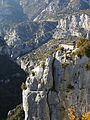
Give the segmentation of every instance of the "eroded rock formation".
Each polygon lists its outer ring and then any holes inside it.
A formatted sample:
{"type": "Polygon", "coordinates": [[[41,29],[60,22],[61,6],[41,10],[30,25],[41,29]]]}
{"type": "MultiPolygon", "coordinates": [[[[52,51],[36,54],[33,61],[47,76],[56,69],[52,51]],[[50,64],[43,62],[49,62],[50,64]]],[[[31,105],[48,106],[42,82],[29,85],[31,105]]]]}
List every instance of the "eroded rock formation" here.
{"type": "Polygon", "coordinates": [[[90,80],[90,71],[86,70],[85,66],[88,61],[90,60],[88,57],[84,56],[81,58],[80,58],[76,56],[71,58],[70,55],[71,54],[69,50],[65,53],[57,51],[53,56],[54,57],[50,56],[47,58],[44,66],[38,66],[34,69],[32,69],[32,71],[28,78],[27,79],[25,84],[26,88],[24,89],[23,90],[23,106],[25,113],[25,120],[38,120],[36,119],[43,120],[68,120],[68,110],[72,104],[73,106],[74,104],[77,115],[78,116],[79,116],[84,112],[86,112],[90,110],[89,104],[90,96],[89,90],[90,88],[89,82],[90,80]],[[68,59],[67,57],[68,55],[68,59]]]}
{"type": "Polygon", "coordinates": [[[58,24],[56,31],[53,36],[57,39],[57,38],[60,39],[58,38],[63,38],[67,36],[71,36],[69,35],[74,36],[78,36],[76,37],[83,36],[81,35],[87,36],[88,40],[90,37],[90,16],[87,14],[79,14],[81,15],[75,14],[77,15],[69,15],[71,16],[67,15],[66,17],[60,18],[59,17],[58,24]]]}

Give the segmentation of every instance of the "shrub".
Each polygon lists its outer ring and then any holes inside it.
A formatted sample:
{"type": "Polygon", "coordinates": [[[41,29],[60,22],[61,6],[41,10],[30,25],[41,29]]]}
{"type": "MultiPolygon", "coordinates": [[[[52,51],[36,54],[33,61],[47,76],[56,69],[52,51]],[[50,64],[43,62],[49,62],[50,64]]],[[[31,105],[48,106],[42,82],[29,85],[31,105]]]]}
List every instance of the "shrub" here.
{"type": "Polygon", "coordinates": [[[32,76],[35,76],[35,72],[33,70],[32,72],[32,76]]]}
{"type": "Polygon", "coordinates": [[[90,58],[90,44],[87,44],[85,48],[85,55],[90,58]]]}
{"type": "Polygon", "coordinates": [[[41,59],[41,60],[45,61],[46,59],[47,58],[53,54],[53,51],[48,51],[44,53],[41,59]]]}
{"type": "Polygon", "coordinates": [[[25,117],[22,105],[18,105],[13,113],[9,116],[8,116],[7,120],[24,120],[24,116],[25,117]]]}
{"type": "MultiPolygon", "coordinates": [[[[85,56],[90,57],[90,40],[84,39],[86,38],[80,38],[78,42],[77,41],[77,46],[79,49],[79,56],[87,55],[85,56]]],[[[78,52],[77,53],[78,55],[78,52]]]]}
{"type": "Polygon", "coordinates": [[[70,84],[68,84],[67,88],[72,90],[73,88],[74,90],[74,86],[70,84]]]}
{"type": "Polygon", "coordinates": [[[69,109],[69,114],[68,114],[69,116],[69,120],[77,120],[77,116],[76,115],[74,106],[72,105],[69,109]]]}
{"type": "Polygon", "coordinates": [[[79,58],[83,58],[82,57],[84,54],[81,48],[79,51],[78,50],[76,54],[79,58]]]}
{"type": "Polygon", "coordinates": [[[23,90],[26,90],[27,88],[26,84],[23,82],[21,86],[22,91],[23,90]]]}
{"type": "Polygon", "coordinates": [[[85,66],[86,70],[90,70],[90,60],[85,66]]]}
{"type": "Polygon", "coordinates": [[[77,49],[78,48],[85,45],[85,44],[88,40],[86,38],[83,37],[79,38],[79,39],[76,44],[77,45],[77,49]]]}
{"type": "Polygon", "coordinates": [[[63,46],[59,46],[61,47],[56,48],[56,51],[60,51],[63,52],[64,51],[64,47],[63,46]]]}
{"type": "Polygon", "coordinates": [[[90,120],[90,112],[86,112],[86,113],[82,115],[82,120],[90,120]]]}
{"type": "Polygon", "coordinates": [[[69,109],[69,114],[68,112],[69,120],[90,120],[90,112],[87,112],[83,114],[79,117],[77,117],[75,109],[76,108],[72,105],[69,109]]]}
{"type": "Polygon", "coordinates": [[[42,61],[40,64],[40,65],[44,70],[45,66],[45,61],[42,61]]]}
{"type": "Polygon", "coordinates": [[[64,68],[64,69],[70,64],[66,62],[65,62],[63,63],[62,64],[62,68],[64,68]]]}

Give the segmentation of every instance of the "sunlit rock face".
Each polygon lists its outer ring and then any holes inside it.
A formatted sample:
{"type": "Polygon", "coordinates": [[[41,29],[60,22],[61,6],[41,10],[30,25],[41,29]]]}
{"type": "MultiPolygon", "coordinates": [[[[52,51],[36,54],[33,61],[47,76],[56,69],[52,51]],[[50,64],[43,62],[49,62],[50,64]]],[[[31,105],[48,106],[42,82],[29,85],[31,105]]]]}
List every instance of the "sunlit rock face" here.
{"type": "Polygon", "coordinates": [[[58,14],[60,15],[61,14],[60,18],[61,17],[66,15],[64,14],[70,15],[67,13],[71,13],[72,14],[74,12],[80,12],[80,10],[85,10],[90,9],[90,0],[84,1],[86,0],[55,0],[57,1],[51,0],[53,1],[49,1],[51,2],[41,11],[39,15],[38,14],[35,20],[46,20],[44,19],[49,20],[51,20],[56,18],[58,14]]]}
{"type": "Polygon", "coordinates": [[[45,21],[40,23],[38,22],[30,22],[22,23],[18,25],[15,26],[8,31],[7,30],[5,37],[4,35],[4,39],[8,46],[10,47],[11,51],[11,56],[12,58],[16,58],[28,52],[30,52],[35,49],[37,48],[44,43],[45,43],[51,39],[53,35],[53,32],[57,25],[57,22],[51,21],[53,22],[45,21]]]}
{"type": "Polygon", "coordinates": [[[90,33],[90,15],[84,14],[82,14],[80,15],[77,14],[75,15],[68,16],[64,18],[60,18],[58,21],[58,24],[57,29],[54,35],[53,34],[54,38],[58,38],[68,36],[66,35],[78,36],[76,37],[84,35],[88,37],[89,39],[90,37],[88,34],[90,33]]]}
{"type": "Polygon", "coordinates": [[[44,67],[40,66],[35,67],[27,79],[25,85],[26,85],[26,89],[23,89],[23,93],[22,91],[23,97],[23,106],[25,114],[25,120],[41,119],[46,120],[67,120],[68,118],[68,110],[72,104],[73,106],[74,104],[75,108],[77,116],[79,116],[84,112],[86,112],[90,110],[90,106],[89,108],[90,103],[89,100],[90,100],[89,87],[90,87],[88,83],[89,83],[90,77],[90,71],[87,71],[85,67],[86,63],[88,63],[89,59],[88,57],[84,56],[81,58],[75,56],[72,60],[67,58],[64,53],[57,51],[56,54],[52,55],[55,57],[51,57],[51,56],[46,59],[45,65],[44,67]]]}
{"type": "Polygon", "coordinates": [[[30,0],[20,0],[20,5],[21,5],[23,9],[25,14],[27,14],[27,16],[28,16],[30,20],[32,20],[36,17],[39,16],[40,18],[41,19],[45,17],[46,16],[51,14],[52,16],[53,12],[54,12],[54,13],[62,11],[65,12],[67,12],[67,10],[71,10],[69,11],[73,10],[76,11],[81,10],[90,9],[90,0],[32,0],[34,1],[30,0]]]}
{"type": "Polygon", "coordinates": [[[53,80],[52,73],[52,60],[54,59],[49,59],[46,61],[46,65],[45,69],[44,69],[40,67],[36,67],[38,68],[34,69],[35,74],[36,72],[36,77],[31,75],[31,76],[27,78],[26,83],[27,89],[23,91],[23,105],[25,113],[25,120],[30,119],[30,120],[37,119],[50,120],[49,108],[47,99],[48,97],[47,95],[50,88],[52,88],[53,84],[52,78],[53,80]]]}
{"type": "Polygon", "coordinates": [[[88,37],[86,38],[90,38],[89,34],[90,32],[90,16],[89,12],[90,6],[90,0],[85,1],[85,0],[58,0],[54,1],[52,0],[40,13],[40,14],[35,17],[34,20],[35,21],[42,21],[46,20],[51,21],[58,21],[59,25],[56,27],[60,29],[56,29],[56,31],[54,35],[54,38],[59,39],[62,37],[63,38],[67,36],[81,36],[83,35],[88,37]]]}
{"type": "Polygon", "coordinates": [[[42,12],[43,9],[45,9],[49,1],[50,0],[32,0],[34,1],[30,0],[20,0],[20,4],[22,7],[25,14],[27,15],[30,20],[32,20],[41,12],[42,12]]]}
{"type": "MultiPolygon", "coordinates": [[[[90,0],[66,0],[62,1],[64,0],[59,0],[60,4],[61,4],[61,3],[66,5],[67,9],[72,9],[78,11],[76,10],[85,9],[90,9],[90,0]]],[[[62,9],[63,9],[63,8],[62,7],[62,9]]]]}
{"type": "Polygon", "coordinates": [[[2,23],[0,29],[0,34],[5,37],[4,38],[8,46],[10,47],[11,51],[11,56],[12,58],[16,58],[21,55],[25,54],[25,53],[30,51],[30,52],[34,49],[36,49],[40,45],[46,42],[52,38],[59,39],[59,38],[63,38],[67,36],[75,36],[86,35],[88,39],[89,37],[90,39],[90,16],[87,14],[81,13],[83,14],[73,14],[72,15],[73,11],[78,13],[80,9],[81,10],[82,10],[80,7],[85,5],[86,6],[88,5],[87,9],[83,7],[83,10],[90,9],[89,8],[89,0],[86,1],[86,2],[83,0],[71,0],[73,1],[67,0],[63,0],[65,1],[59,0],[55,0],[57,1],[51,0],[19,0],[14,0],[12,3],[12,0],[4,0],[0,1],[0,6],[1,6],[0,10],[1,18],[0,16],[1,21],[0,23],[2,23]],[[52,24],[53,21],[57,22],[58,20],[58,26],[54,24],[52,24]],[[40,22],[40,21],[48,21],[52,22],[50,23],[40,22]],[[77,10],[74,10],[74,5],[77,6],[77,10]],[[66,12],[67,10],[70,14],[70,15],[66,12]],[[27,21],[33,21],[31,22],[25,22],[27,21]],[[50,31],[54,30],[54,29],[56,30],[52,32],[50,31]],[[54,35],[52,35],[53,33],[54,32],[54,35]],[[61,16],[58,15],[60,14],[61,16]],[[34,21],[35,23],[32,22],[34,21]],[[61,14],[62,12],[62,16],[61,14]]]}

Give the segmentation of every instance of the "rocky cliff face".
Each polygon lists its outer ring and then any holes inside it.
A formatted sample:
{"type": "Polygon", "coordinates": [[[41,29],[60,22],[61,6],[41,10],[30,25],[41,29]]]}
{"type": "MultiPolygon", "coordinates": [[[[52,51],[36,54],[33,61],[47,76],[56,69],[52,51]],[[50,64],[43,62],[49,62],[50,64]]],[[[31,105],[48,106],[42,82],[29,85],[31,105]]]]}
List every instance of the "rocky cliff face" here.
{"type": "Polygon", "coordinates": [[[90,5],[90,1],[88,0],[87,1],[83,0],[63,0],[65,1],[59,0],[55,0],[57,1],[51,0],[33,0],[35,1],[27,0],[19,0],[21,1],[15,0],[12,3],[12,0],[6,0],[1,2],[0,1],[1,11],[1,27],[0,34],[5,37],[5,41],[10,48],[11,50],[11,54],[10,54],[12,58],[17,58],[17,57],[35,49],[52,38],[58,39],[63,38],[69,36],[75,36],[86,35],[87,32],[87,34],[88,39],[90,36],[90,14],[89,10],[85,12],[86,11],[81,12],[80,10],[85,10],[89,9],[90,5]],[[29,20],[31,21],[35,21],[33,22],[25,22],[29,20]],[[58,27],[57,24],[57,20],[58,22],[58,27]],[[54,35],[51,34],[55,33],[54,34],[54,35]],[[18,8],[17,10],[15,9],[18,8]],[[13,21],[13,26],[12,24],[13,21]],[[12,7],[13,5],[13,9],[12,7]],[[7,19],[7,23],[6,21],[7,19]],[[4,24],[4,28],[3,26],[4,24]]]}
{"type": "Polygon", "coordinates": [[[21,103],[21,91],[20,87],[22,83],[23,82],[24,82],[26,78],[26,73],[20,68],[21,67],[17,65],[17,63],[12,61],[8,56],[4,54],[0,54],[0,69],[1,67],[0,72],[0,119],[3,120],[1,119],[6,119],[6,118],[8,111],[14,109],[16,106],[17,105],[21,103]]]}
{"type": "Polygon", "coordinates": [[[31,21],[32,20],[39,14],[41,13],[39,12],[42,12],[46,7],[49,1],[50,0],[32,0],[34,1],[30,0],[20,0],[20,4],[22,7],[24,12],[28,17],[31,21]]]}
{"type": "Polygon", "coordinates": [[[10,0],[1,0],[0,3],[0,26],[4,25],[7,24],[5,25],[12,24],[19,23],[24,21],[28,19],[27,18],[25,14],[24,15],[23,10],[21,6],[20,5],[18,0],[12,0],[14,1],[10,0]]]}
{"type": "Polygon", "coordinates": [[[78,14],[74,15],[68,15],[62,18],[59,18],[58,23],[57,29],[54,35],[53,34],[54,38],[58,39],[63,37],[70,36],[70,35],[73,36],[78,36],[76,37],[83,36],[81,35],[87,36],[88,40],[90,37],[90,15],[88,14],[78,14]]]}
{"type": "MultiPolygon", "coordinates": [[[[32,0],[5,0],[0,2],[0,23],[1,33],[4,37],[4,41],[0,39],[0,67],[3,68],[0,73],[0,95],[2,96],[0,100],[0,111],[1,115],[0,118],[5,116],[9,110],[14,108],[18,104],[21,102],[21,92],[20,90],[21,82],[25,81],[26,73],[21,69],[23,69],[29,73],[29,77],[28,77],[24,86],[23,87],[23,106],[25,113],[25,120],[29,119],[30,120],[36,119],[47,120],[57,120],[64,119],[68,120],[68,108],[72,105],[74,105],[78,116],[85,112],[89,110],[89,88],[88,84],[90,79],[90,71],[86,71],[85,64],[90,60],[85,56],[80,59],[79,57],[75,57],[72,59],[70,55],[68,60],[66,58],[66,54],[58,52],[53,56],[55,57],[50,57],[46,60],[45,65],[41,63],[39,67],[38,62],[39,64],[38,57],[40,54],[44,54],[40,50],[38,55],[36,52],[33,55],[35,59],[35,62],[29,60],[31,56],[27,57],[26,63],[25,65],[22,58],[21,64],[21,68],[8,57],[5,55],[9,55],[12,58],[18,58],[18,60],[20,56],[37,48],[44,43],[45,43],[52,38],[55,38],[55,40],[52,46],[48,46],[47,52],[51,49],[55,52],[54,49],[61,41],[57,42],[56,39],[63,38],[69,36],[74,36],[87,35],[89,39],[90,27],[90,12],[86,9],[90,9],[90,0],[32,0]],[[28,22],[28,20],[32,21],[34,22],[28,22]],[[58,20],[58,25],[56,24],[58,20]],[[12,92],[13,88],[15,90],[12,92]],[[4,111],[3,106],[5,109],[4,111]],[[83,98],[82,96],[83,93],[83,98]]],[[[46,46],[44,46],[43,50],[44,51],[46,50],[46,46]]],[[[47,53],[50,55],[52,53],[47,53]]]]}
{"type": "Polygon", "coordinates": [[[11,51],[11,56],[12,58],[16,58],[28,52],[30,52],[34,49],[35,49],[41,45],[46,42],[50,39],[52,38],[54,31],[57,25],[57,22],[52,21],[54,22],[52,22],[46,21],[44,22],[40,22],[42,23],[36,22],[30,22],[22,23],[18,25],[14,26],[14,28],[10,29],[6,34],[4,37],[4,39],[8,46],[10,47],[11,51]]]}
{"type": "Polygon", "coordinates": [[[55,18],[58,14],[62,14],[64,17],[66,13],[68,16],[69,13],[73,14],[71,13],[78,12],[78,14],[81,10],[85,10],[90,9],[90,0],[84,1],[86,0],[55,0],[57,1],[52,0],[44,10],[38,15],[37,16],[35,20],[42,20],[47,19],[45,20],[50,19],[50,21],[53,17],[55,20],[55,18]]]}
{"type": "MultiPolygon", "coordinates": [[[[90,96],[89,91],[90,87],[89,85],[90,75],[90,71],[86,70],[85,66],[89,61],[90,60],[88,57],[84,56],[81,58],[80,58],[76,56],[72,58],[71,56],[71,52],[69,51],[68,51],[65,53],[57,51],[53,56],[54,57],[50,56],[46,59],[45,64],[41,64],[33,69],[33,67],[31,73],[27,79],[23,90],[23,106],[25,113],[25,120],[32,120],[36,119],[45,120],[68,120],[68,110],[70,107],[70,106],[74,105],[76,112],[77,116],[81,116],[82,113],[90,110],[89,104],[90,96]]],[[[69,49],[74,49],[70,47],[69,45],[69,49]]],[[[75,52],[76,50],[72,51],[75,52]]]]}
{"type": "Polygon", "coordinates": [[[78,37],[84,35],[82,36],[86,36],[89,40],[90,36],[90,13],[87,13],[90,11],[86,11],[86,13],[77,13],[69,15],[61,16],[63,17],[58,16],[58,19],[50,21],[44,21],[40,23],[38,22],[34,22],[22,23],[18,25],[14,26],[15,27],[6,32],[6,34],[4,38],[8,46],[10,47],[11,51],[11,57],[13,58],[17,58],[19,56],[31,51],[35,49],[44,43],[45,43],[49,40],[53,38],[55,39],[59,39],[63,38],[64,39],[68,37],[69,38],[70,36],[74,36],[78,37]]]}
{"type": "Polygon", "coordinates": [[[42,18],[47,19],[47,17],[54,15],[56,15],[54,14],[61,11],[62,12],[66,12],[67,14],[67,11],[77,11],[81,10],[90,9],[90,0],[32,0],[34,1],[28,0],[20,0],[20,5],[21,3],[23,10],[24,8],[24,13],[28,15],[26,16],[28,16],[30,20],[33,20],[35,17],[40,16],[41,20],[42,18]]]}
{"type": "Polygon", "coordinates": [[[0,37],[0,69],[1,67],[0,72],[0,119],[3,120],[1,119],[6,119],[7,114],[10,109],[14,109],[16,105],[21,103],[21,92],[20,87],[22,82],[25,81],[26,75],[26,73],[21,69],[19,65],[17,65],[17,63],[12,61],[10,57],[11,51],[8,45],[7,45],[2,37],[0,37]]]}

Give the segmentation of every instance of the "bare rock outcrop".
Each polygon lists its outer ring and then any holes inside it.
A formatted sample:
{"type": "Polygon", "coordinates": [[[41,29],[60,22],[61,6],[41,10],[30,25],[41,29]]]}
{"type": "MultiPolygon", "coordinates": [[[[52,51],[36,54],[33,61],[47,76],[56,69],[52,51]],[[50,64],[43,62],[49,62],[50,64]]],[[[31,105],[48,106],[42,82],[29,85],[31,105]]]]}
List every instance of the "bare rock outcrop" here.
{"type": "Polygon", "coordinates": [[[32,70],[33,71],[29,77],[27,79],[25,84],[27,89],[23,90],[23,106],[25,113],[25,120],[38,120],[36,119],[45,120],[68,120],[68,110],[70,107],[70,106],[74,105],[76,112],[77,116],[79,116],[84,112],[86,112],[90,110],[89,104],[90,96],[89,92],[90,86],[89,87],[90,75],[90,71],[86,70],[85,66],[88,62],[90,60],[88,57],[84,56],[81,58],[80,58],[76,56],[72,58],[74,59],[70,59],[66,57],[65,58],[65,53],[60,53],[58,50],[57,53],[53,56],[55,57],[49,57],[46,59],[45,66],[43,67],[39,66],[32,70]]]}

